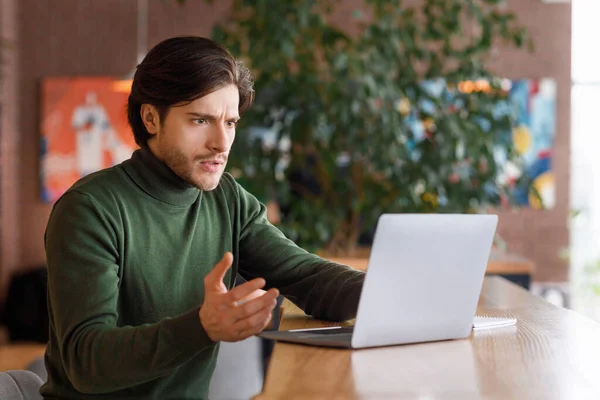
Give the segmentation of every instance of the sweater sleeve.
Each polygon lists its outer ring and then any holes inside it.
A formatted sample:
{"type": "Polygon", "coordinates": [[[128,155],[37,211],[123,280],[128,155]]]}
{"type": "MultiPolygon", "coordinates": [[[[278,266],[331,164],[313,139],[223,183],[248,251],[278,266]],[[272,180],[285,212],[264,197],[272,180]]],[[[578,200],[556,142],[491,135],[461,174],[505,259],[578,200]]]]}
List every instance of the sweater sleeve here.
{"type": "Polygon", "coordinates": [[[303,310],[307,314],[319,319],[341,321],[354,318],[357,311],[360,294],[364,280],[364,273],[349,267],[327,261],[300,248],[267,220],[265,207],[252,195],[236,184],[238,188],[240,203],[241,233],[240,246],[240,273],[248,278],[259,277],[265,278],[268,287],[276,287],[286,297],[303,310]]]}
{"type": "Polygon", "coordinates": [[[179,316],[140,326],[116,326],[119,318],[117,309],[120,274],[118,262],[120,258],[115,224],[88,194],[72,191],[65,195],[55,204],[46,230],[45,241],[48,270],[48,293],[51,329],[55,331],[60,355],[50,355],[59,358],[74,388],[83,393],[94,394],[105,393],[127,388],[155,379],[171,372],[203,350],[215,345],[203,329],[198,316],[198,307],[179,316]]]}

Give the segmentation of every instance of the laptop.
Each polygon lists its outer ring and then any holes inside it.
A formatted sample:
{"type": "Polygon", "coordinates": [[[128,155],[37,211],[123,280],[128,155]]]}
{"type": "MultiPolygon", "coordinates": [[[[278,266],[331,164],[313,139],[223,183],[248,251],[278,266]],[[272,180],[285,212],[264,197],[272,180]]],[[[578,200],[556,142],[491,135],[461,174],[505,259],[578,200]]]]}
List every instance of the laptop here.
{"type": "Polygon", "coordinates": [[[356,349],[466,338],[470,334],[497,225],[497,215],[451,214],[383,214],[378,221],[354,326],[346,327],[290,330],[286,331],[264,331],[258,335],[266,339],[320,346],[356,349]]]}

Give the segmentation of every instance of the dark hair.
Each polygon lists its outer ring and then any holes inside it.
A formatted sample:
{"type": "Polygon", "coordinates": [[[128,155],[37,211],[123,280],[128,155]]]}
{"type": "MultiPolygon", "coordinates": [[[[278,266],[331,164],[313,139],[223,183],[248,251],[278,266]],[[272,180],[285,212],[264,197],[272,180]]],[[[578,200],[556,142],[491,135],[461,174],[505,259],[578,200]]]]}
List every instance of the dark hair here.
{"type": "Polygon", "coordinates": [[[171,106],[188,103],[228,85],[235,84],[239,91],[239,110],[240,116],[250,107],[254,99],[253,80],[250,72],[240,61],[236,61],[226,48],[208,38],[189,36],[169,38],[153,47],[136,69],[127,108],[128,120],[133,132],[136,143],[140,146],[145,146],[150,136],[143,123],[140,113],[142,104],[150,104],[156,107],[161,121],[165,118],[171,106]]]}

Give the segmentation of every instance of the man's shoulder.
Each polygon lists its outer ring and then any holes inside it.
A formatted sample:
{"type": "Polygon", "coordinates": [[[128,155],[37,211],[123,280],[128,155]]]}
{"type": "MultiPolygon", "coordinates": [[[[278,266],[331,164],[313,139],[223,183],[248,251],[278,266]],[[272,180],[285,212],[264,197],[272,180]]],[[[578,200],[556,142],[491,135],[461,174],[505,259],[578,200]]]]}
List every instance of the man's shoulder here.
{"type": "Polygon", "coordinates": [[[116,193],[122,192],[127,184],[127,176],[121,164],[115,166],[100,170],[85,176],[76,181],[58,200],[59,201],[65,197],[78,197],[74,194],[78,194],[88,198],[92,198],[97,202],[102,202],[108,198],[114,198],[116,193]]]}

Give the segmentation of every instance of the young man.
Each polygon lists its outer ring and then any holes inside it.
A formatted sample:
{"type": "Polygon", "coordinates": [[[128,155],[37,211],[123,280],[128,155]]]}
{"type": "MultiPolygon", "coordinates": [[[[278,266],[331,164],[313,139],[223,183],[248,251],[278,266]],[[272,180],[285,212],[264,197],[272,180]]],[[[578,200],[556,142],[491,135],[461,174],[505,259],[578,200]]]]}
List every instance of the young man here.
{"type": "Polygon", "coordinates": [[[55,203],[48,225],[45,240],[49,277],[48,281],[50,338],[45,358],[49,378],[41,391],[46,399],[81,398],[92,394],[94,398],[194,399],[206,397],[220,341],[238,341],[256,334],[267,326],[279,291],[316,319],[345,320],[355,316],[364,274],[348,267],[330,263],[297,247],[267,221],[265,207],[224,172],[238,120],[253,102],[251,74],[222,47],[208,38],[180,37],[164,41],[152,49],[137,69],[128,103],[128,118],[139,148],[128,161],[82,178],[55,203]],[[237,273],[249,280],[246,284],[232,287],[237,273]]]}

